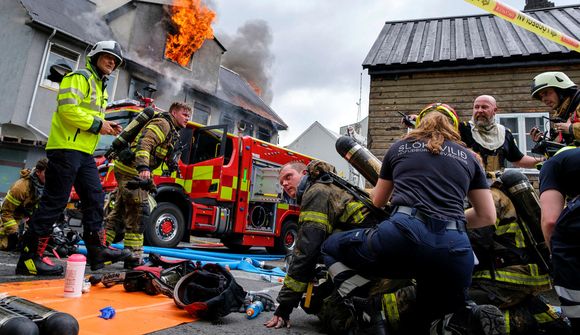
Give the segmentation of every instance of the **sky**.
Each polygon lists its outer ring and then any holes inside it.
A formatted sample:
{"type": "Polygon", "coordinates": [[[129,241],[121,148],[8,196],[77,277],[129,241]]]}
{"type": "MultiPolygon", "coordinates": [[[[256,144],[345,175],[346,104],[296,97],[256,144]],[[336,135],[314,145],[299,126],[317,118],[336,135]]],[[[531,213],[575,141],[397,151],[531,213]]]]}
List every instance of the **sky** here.
{"type": "MultiPolygon", "coordinates": [[[[234,56],[258,62],[262,68],[257,80],[263,87],[264,100],[288,124],[288,130],[280,132],[280,145],[288,145],[316,121],[337,134],[341,126],[357,122],[360,114],[361,119],[368,115],[369,77],[366,70],[361,69],[363,62],[386,21],[466,15],[486,14],[483,10],[463,0],[308,0],[212,0],[208,5],[216,11],[216,20],[213,25],[215,35],[228,50],[224,56],[226,63],[235,64],[234,56]],[[255,51],[240,52],[245,47],[255,51]],[[253,35],[256,39],[247,39],[253,35]]],[[[522,11],[526,0],[503,0],[502,3],[522,11]]],[[[557,7],[580,3],[580,0],[552,0],[557,7]]],[[[244,70],[242,65],[238,72],[243,75],[244,70]]]]}

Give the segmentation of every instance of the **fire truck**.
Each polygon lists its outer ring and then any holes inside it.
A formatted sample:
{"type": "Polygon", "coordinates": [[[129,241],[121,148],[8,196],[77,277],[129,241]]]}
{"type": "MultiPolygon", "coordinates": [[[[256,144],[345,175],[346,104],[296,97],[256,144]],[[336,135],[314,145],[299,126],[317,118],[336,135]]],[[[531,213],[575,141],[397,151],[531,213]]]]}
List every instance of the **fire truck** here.
{"type": "MultiPolygon", "coordinates": [[[[146,225],[144,235],[146,244],[163,247],[176,247],[180,241],[190,241],[190,235],[216,237],[227,247],[237,252],[243,252],[254,246],[263,246],[271,253],[286,253],[294,247],[298,229],[299,207],[284,196],[278,178],[280,167],[287,162],[298,161],[308,164],[313,158],[249,136],[239,136],[229,133],[226,125],[205,126],[191,121],[180,132],[180,141],[176,147],[181,153],[176,171],[171,172],[165,163],[153,172],[153,179],[157,189],[154,197],[157,203],[150,216],[150,222],[146,225]]],[[[114,161],[108,162],[101,156],[113,139],[104,135],[95,157],[99,170],[103,187],[109,198],[106,207],[114,205],[114,191],[117,185],[113,172],[114,161]]],[[[147,105],[133,100],[126,100],[110,104],[105,117],[125,125],[147,105]]]]}

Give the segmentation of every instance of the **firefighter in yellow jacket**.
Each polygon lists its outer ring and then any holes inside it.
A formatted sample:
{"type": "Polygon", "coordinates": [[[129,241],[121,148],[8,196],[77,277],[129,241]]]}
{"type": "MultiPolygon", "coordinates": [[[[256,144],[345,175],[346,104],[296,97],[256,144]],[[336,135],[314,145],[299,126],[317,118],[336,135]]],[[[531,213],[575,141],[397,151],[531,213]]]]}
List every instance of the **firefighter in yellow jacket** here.
{"type": "Polygon", "coordinates": [[[19,222],[23,219],[28,219],[32,214],[37,206],[44,187],[45,179],[45,172],[48,162],[46,158],[38,160],[34,169],[24,169],[20,171],[20,177],[10,188],[0,209],[0,250],[9,251],[15,250],[19,239],[19,222]]]}
{"type": "Polygon", "coordinates": [[[148,198],[148,190],[138,187],[129,187],[128,183],[138,178],[145,182],[151,179],[151,171],[160,166],[171,153],[179,137],[178,130],[185,127],[191,115],[192,110],[190,106],[181,102],[176,102],[171,105],[168,113],[162,113],[148,122],[137,135],[131,144],[129,155],[120,155],[121,158],[115,161],[114,172],[118,185],[117,197],[115,207],[106,218],[107,243],[113,243],[117,231],[125,231],[124,240],[124,246],[132,255],[125,260],[124,268],[131,269],[141,264],[143,251],[143,234],[145,225],[148,221],[151,210],[148,198]]]}
{"type": "Polygon", "coordinates": [[[65,209],[73,185],[80,198],[83,216],[82,223],[84,229],[83,238],[87,248],[87,257],[93,271],[99,269],[106,264],[127,258],[128,254],[106,247],[103,225],[103,216],[104,196],[93,154],[101,134],[116,135],[123,129],[117,123],[103,119],[108,99],[106,88],[107,78],[123,61],[120,45],[114,41],[102,41],[95,44],[87,54],[85,68],[67,74],[62,80],[57,97],[57,109],[53,115],[50,132],[46,147],[46,153],[49,161],[46,173],[46,182],[38,209],[29,221],[29,228],[23,238],[24,246],[16,268],[16,274],[33,275],[59,275],[63,273],[63,267],[55,264],[48,258],[43,255],[49,241],[53,225],[65,209]]]}

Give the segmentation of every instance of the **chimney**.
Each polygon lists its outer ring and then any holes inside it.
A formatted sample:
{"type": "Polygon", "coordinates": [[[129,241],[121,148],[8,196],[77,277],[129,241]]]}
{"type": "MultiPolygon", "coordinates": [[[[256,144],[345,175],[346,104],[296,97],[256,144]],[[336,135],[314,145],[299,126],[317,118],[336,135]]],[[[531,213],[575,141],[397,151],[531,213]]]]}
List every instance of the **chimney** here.
{"type": "Polygon", "coordinates": [[[554,2],[545,0],[526,0],[526,4],[524,8],[524,10],[532,10],[548,8],[555,7],[554,2]]]}

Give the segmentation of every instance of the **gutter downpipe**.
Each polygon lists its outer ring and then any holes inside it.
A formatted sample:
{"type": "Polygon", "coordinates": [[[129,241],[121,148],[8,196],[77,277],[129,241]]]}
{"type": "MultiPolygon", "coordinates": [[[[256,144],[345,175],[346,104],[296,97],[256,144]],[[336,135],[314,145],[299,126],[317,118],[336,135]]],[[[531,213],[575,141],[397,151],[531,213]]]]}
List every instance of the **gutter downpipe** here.
{"type": "Polygon", "coordinates": [[[45,133],[39,129],[35,126],[31,124],[31,118],[32,112],[34,105],[37,92],[42,75],[42,64],[44,64],[46,60],[50,43],[52,39],[55,35],[57,30],[53,28],[53,31],[47,40],[45,46],[42,59],[37,78],[32,97],[30,106],[28,112],[26,124],[28,126],[47,138],[48,138],[48,134],[45,133]]]}

